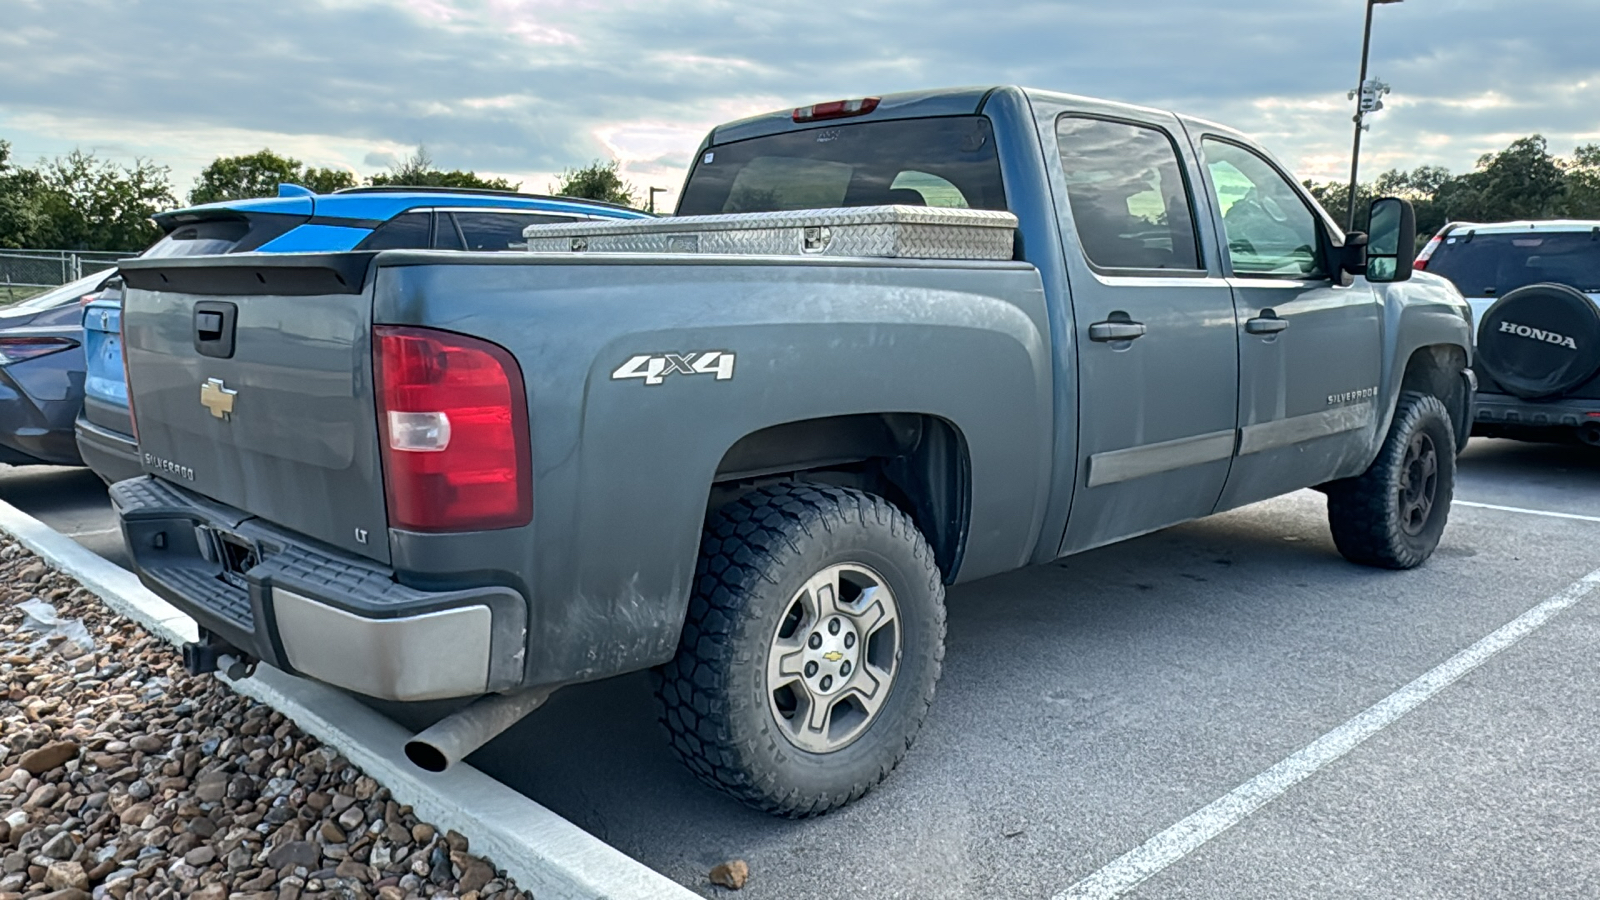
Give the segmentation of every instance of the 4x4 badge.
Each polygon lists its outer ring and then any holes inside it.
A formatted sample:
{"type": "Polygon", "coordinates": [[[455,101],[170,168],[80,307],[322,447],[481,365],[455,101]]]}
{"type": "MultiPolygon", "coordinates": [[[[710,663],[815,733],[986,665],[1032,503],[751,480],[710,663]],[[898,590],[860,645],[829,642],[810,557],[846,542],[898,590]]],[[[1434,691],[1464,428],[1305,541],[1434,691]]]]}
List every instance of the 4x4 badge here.
{"type": "Polygon", "coordinates": [[[226,419],[230,417],[233,410],[237,391],[226,387],[222,379],[208,378],[200,390],[200,403],[209,410],[214,417],[221,419],[226,419]]]}
{"type": "Polygon", "coordinates": [[[734,375],[735,354],[727,351],[698,351],[678,354],[635,355],[611,373],[611,380],[643,379],[646,385],[660,385],[668,375],[677,374],[689,375],[712,374],[716,380],[730,380],[734,375]]]}

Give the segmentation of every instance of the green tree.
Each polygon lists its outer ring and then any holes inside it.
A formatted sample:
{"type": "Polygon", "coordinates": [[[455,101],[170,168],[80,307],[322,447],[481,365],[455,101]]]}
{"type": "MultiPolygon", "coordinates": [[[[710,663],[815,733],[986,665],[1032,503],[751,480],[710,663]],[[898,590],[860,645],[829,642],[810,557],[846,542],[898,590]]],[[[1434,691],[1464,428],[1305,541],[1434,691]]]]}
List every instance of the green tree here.
{"type": "Polygon", "coordinates": [[[324,168],[305,168],[296,183],[320,194],[355,187],[358,183],[355,174],[346,169],[324,168]]]}
{"type": "Polygon", "coordinates": [[[160,236],[160,229],[149,220],[152,215],[177,204],[171,188],[169,169],[139,158],[129,167],[118,166],[77,149],[44,165],[39,173],[43,184],[40,207],[47,222],[34,237],[42,246],[65,249],[124,251],[142,250],[160,236]]]}
{"type": "Polygon", "coordinates": [[[1453,178],[1448,169],[1440,166],[1422,166],[1411,171],[1391,170],[1380,175],[1373,185],[1371,193],[1373,198],[1393,196],[1402,197],[1411,201],[1416,211],[1419,240],[1429,237],[1447,222],[1445,212],[1436,199],[1440,189],[1453,178]]]}
{"type": "Polygon", "coordinates": [[[1589,144],[1577,148],[1572,159],[1563,164],[1566,182],[1566,191],[1564,215],[1575,218],[1600,219],[1600,144],[1589,144]]]}
{"type": "Polygon", "coordinates": [[[48,222],[43,207],[44,180],[32,169],[19,169],[9,164],[10,146],[8,142],[0,141],[0,247],[13,248],[42,247],[42,232],[48,222]]]}
{"type": "Polygon", "coordinates": [[[550,188],[550,192],[556,195],[595,200],[633,207],[637,207],[636,190],[633,185],[624,181],[619,174],[617,161],[602,161],[597,159],[587,166],[567,169],[562,172],[557,183],[550,188]]]}
{"type": "Polygon", "coordinates": [[[1566,174],[1557,160],[1549,154],[1546,140],[1540,135],[1533,135],[1515,141],[1503,151],[1480,157],[1475,171],[1446,182],[1436,195],[1448,219],[1486,222],[1507,220],[1548,218],[1558,214],[1562,209],[1566,191],[1566,174]]]}
{"type": "Polygon", "coordinates": [[[190,204],[199,204],[276,195],[280,183],[299,184],[321,194],[356,185],[354,174],[344,170],[320,168],[306,168],[299,160],[279,155],[266,148],[253,154],[218,158],[203,169],[189,195],[190,204]]]}
{"type": "Polygon", "coordinates": [[[521,183],[514,183],[502,178],[484,178],[471,171],[456,170],[444,171],[435,167],[434,161],[424,146],[419,146],[415,152],[404,160],[392,166],[389,173],[381,173],[370,177],[368,183],[375,186],[407,186],[516,191],[521,183]]]}
{"type": "MultiPolygon", "coordinates": [[[[1521,219],[1544,219],[1559,216],[1600,219],[1600,143],[1578,147],[1569,160],[1550,155],[1546,140],[1538,134],[1513,141],[1505,150],[1481,156],[1473,172],[1454,175],[1440,166],[1423,166],[1410,171],[1391,170],[1359,186],[1356,229],[1365,229],[1366,205],[1375,197],[1400,196],[1412,200],[1417,212],[1419,241],[1428,237],[1450,221],[1491,222],[1521,219]]],[[[1319,184],[1308,181],[1304,184],[1319,202],[1341,219],[1349,189],[1345,184],[1331,182],[1319,184]]]]}

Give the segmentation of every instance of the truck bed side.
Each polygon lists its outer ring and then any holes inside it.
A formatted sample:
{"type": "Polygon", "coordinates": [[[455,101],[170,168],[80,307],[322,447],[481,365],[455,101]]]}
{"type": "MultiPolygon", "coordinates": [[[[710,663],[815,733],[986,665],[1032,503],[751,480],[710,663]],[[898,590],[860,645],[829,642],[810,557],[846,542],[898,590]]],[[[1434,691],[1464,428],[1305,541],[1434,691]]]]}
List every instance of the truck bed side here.
{"type": "MultiPolygon", "coordinates": [[[[970,500],[959,572],[966,579],[1023,565],[1033,549],[1050,469],[1051,379],[1043,294],[1036,269],[1013,263],[762,260],[613,256],[538,260],[411,253],[380,258],[374,302],[374,323],[437,327],[495,339],[516,355],[526,379],[533,436],[535,515],[529,530],[463,536],[390,534],[395,568],[448,577],[439,566],[464,576],[525,558],[531,631],[549,644],[585,654],[579,661],[529,655],[532,682],[542,667],[601,675],[669,658],[677,641],[712,485],[740,440],[789,423],[891,413],[922,415],[950,423],[961,443],[960,471],[940,475],[964,480],[970,500]],[[711,353],[733,354],[731,376],[666,371],[657,384],[627,374],[630,360],[711,353]]],[[[827,449],[791,444],[795,468],[827,449]]]]}

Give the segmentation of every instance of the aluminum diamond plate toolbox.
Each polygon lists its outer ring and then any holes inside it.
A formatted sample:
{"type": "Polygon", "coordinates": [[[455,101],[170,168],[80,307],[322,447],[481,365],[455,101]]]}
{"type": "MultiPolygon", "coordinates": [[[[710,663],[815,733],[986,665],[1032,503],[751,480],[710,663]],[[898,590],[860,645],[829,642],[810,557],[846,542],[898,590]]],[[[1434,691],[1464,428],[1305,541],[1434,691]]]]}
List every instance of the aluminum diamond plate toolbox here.
{"type": "Polygon", "coordinates": [[[572,224],[534,225],[525,229],[529,252],[676,253],[994,260],[1011,260],[1017,218],[1010,212],[894,205],[886,206],[733,214],[634,220],[589,221],[572,224]]]}

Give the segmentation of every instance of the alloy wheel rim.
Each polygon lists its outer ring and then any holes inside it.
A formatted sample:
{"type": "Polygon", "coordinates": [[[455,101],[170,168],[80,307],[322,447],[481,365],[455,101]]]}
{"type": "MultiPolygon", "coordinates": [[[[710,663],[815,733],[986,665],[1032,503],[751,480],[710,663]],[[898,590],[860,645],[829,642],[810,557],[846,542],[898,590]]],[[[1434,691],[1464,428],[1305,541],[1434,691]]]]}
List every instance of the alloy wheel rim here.
{"type": "Polygon", "coordinates": [[[1421,533],[1430,520],[1437,492],[1439,460],[1434,443],[1428,434],[1420,432],[1409,441],[1402,466],[1398,502],[1401,526],[1406,534],[1414,536],[1421,533]]]}
{"type": "Polygon", "coordinates": [[[797,748],[818,754],[841,750],[858,739],[879,715],[899,670],[901,637],[900,619],[896,599],[880,574],[863,565],[848,563],[828,566],[811,577],[791,598],[769,644],[765,691],[770,712],[781,734],[797,748]]]}

